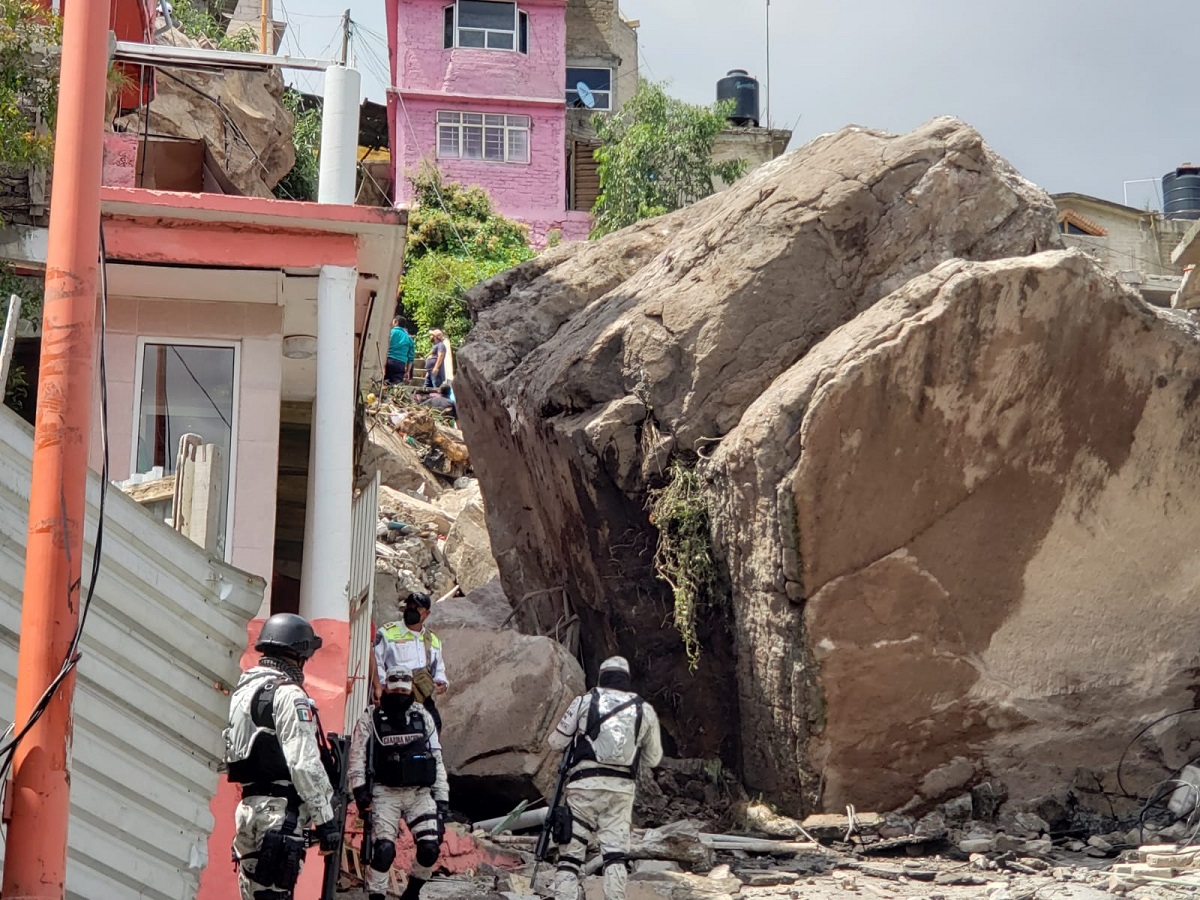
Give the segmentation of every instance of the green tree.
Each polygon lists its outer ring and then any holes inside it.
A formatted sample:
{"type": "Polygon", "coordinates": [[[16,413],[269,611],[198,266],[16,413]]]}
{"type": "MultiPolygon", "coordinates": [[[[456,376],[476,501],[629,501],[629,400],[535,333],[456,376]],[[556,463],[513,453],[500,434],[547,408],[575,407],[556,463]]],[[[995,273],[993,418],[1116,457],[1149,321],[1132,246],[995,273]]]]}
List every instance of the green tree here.
{"type": "Polygon", "coordinates": [[[318,198],[319,164],[318,157],[321,135],[321,110],[315,107],[302,108],[302,94],[288,87],[282,98],[282,105],[294,115],[293,140],[295,151],[295,162],[293,167],[275,187],[274,193],[277,198],[304,201],[314,201],[318,198]]]}
{"type": "Polygon", "coordinates": [[[209,10],[203,0],[172,0],[172,17],[179,31],[195,40],[205,38],[219,49],[244,52],[257,50],[258,46],[258,35],[252,27],[243,28],[232,34],[226,34],[226,28],[209,10]]]}
{"type": "Polygon", "coordinates": [[[402,300],[406,315],[418,328],[418,345],[424,350],[429,328],[442,328],[456,345],[471,330],[464,295],[467,289],[533,256],[526,227],[495,212],[488,194],[480,187],[467,187],[455,182],[443,182],[436,168],[427,163],[409,178],[414,187],[414,207],[409,217],[405,272],[401,282],[402,300]]]}
{"type": "Polygon", "coordinates": [[[637,92],[617,114],[594,116],[593,124],[603,145],[595,150],[601,189],[593,211],[596,221],[593,236],[601,236],[647,218],[672,212],[715,192],[714,177],[730,183],[745,173],[747,163],[743,160],[714,163],[712,153],[715,137],[726,128],[731,104],[708,107],[686,103],[668,95],[662,83],[642,82],[637,92]]]}
{"type": "Polygon", "coordinates": [[[0,0],[0,168],[13,169],[49,165],[52,158],[52,132],[58,97],[58,45],[61,39],[60,21],[31,0],[0,0]]]}

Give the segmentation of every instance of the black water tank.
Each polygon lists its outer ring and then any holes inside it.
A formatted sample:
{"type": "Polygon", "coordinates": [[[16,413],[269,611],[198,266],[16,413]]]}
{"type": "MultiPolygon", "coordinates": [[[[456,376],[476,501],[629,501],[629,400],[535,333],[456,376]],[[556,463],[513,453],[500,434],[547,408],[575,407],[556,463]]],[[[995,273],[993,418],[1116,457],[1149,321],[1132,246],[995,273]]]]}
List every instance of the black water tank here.
{"type": "Polygon", "coordinates": [[[759,123],[759,82],[742,69],[730,70],[726,77],[719,80],[717,84],[717,102],[734,101],[734,111],[729,117],[729,121],[736,125],[757,127],[759,123]]]}
{"type": "Polygon", "coordinates": [[[1200,166],[1186,164],[1163,176],[1162,180],[1165,217],[1173,219],[1200,219],[1200,166]]]}

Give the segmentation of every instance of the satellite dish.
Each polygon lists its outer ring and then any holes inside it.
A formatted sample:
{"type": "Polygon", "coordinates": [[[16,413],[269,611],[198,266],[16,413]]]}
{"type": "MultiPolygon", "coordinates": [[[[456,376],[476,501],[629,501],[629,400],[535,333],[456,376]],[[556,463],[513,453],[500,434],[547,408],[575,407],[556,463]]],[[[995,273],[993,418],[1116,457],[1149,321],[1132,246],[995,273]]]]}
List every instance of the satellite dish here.
{"type": "Polygon", "coordinates": [[[594,108],[596,101],[593,93],[586,83],[579,81],[576,86],[576,90],[580,100],[584,106],[590,109],[594,108]]]}

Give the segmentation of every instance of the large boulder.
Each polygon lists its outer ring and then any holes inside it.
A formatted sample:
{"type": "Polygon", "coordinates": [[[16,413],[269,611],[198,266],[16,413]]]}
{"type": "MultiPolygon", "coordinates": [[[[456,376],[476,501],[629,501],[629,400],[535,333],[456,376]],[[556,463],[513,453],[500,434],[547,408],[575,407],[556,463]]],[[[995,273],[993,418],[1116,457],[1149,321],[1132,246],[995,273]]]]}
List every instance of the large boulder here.
{"type": "Polygon", "coordinates": [[[423,465],[421,452],[410,443],[406,437],[396,432],[384,418],[380,417],[370,422],[361,458],[362,480],[367,482],[379,471],[382,485],[398,491],[418,493],[431,501],[443,494],[443,487],[438,478],[423,465]]]}
{"type": "MultiPolygon", "coordinates": [[[[1016,801],[1067,787],[1078,767],[1098,773],[1105,784],[1139,722],[1192,706],[1200,624],[1192,614],[1200,598],[1190,526],[1200,511],[1200,340],[1192,320],[1149,307],[1080,254],[1056,252],[983,264],[950,262],[910,284],[839,330],[773,383],[716,450],[710,463],[716,542],[733,582],[741,708],[746,772],[753,788],[785,797],[823,781],[823,806],[890,809],[914,798],[932,803],[964,784],[925,776],[952,767],[1002,780],[1016,801]]],[[[1168,722],[1155,740],[1174,767],[1194,755],[1168,722]]]]}
{"type": "Polygon", "coordinates": [[[573,698],[585,690],[583,670],[563,646],[550,638],[524,635],[509,623],[511,608],[495,580],[474,593],[437,604],[427,624],[441,638],[450,688],[437,702],[443,719],[442,742],[456,808],[477,820],[506,813],[522,799],[534,799],[552,790],[558,757],[546,746],[546,739],[573,698]]]}
{"type": "Polygon", "coordinates": [[[483,497],[477,483],[468,490],[470,496],[462,506],[449,531],[444,550],[446,561],[460,588],[465,592],[470,592],[486,584],[498,576],[498,569],[492,551],[486,523],[483,497]]]}
{"type": "MultiPolygon", "coordinates": [[[[163,68],[155,79],[155,96],[149,107],[149,127],[156,135],[205,140],[210,153],[232,183],[246,196],[273,197],[272,190],[296,162],[292,137],[294,117],[282,104],[285,84],[278,68],[264,71],[221,69],[206,71],[163,68]]],[[[140,134],[146,129],[144,108],[117,120],[125,131],[140,134]]],[[[178,30],[164,31],[156,42],[177,46],[194,47],[199,45],[178,30]]]]}
{"type": "MultiPolygon", "coordinates": [[[[614,651],[632,659],[638,684],[661,712],[670,753],[738,762],[743,755],[739,703],[752,657],[737,655],[726,602],[701,613],[697,631],[703,650],[694,674],[670,621],[672,593],[654,574],[656,531],[645,512],[649,490],[662,484],[672,459],[690,460],[737,427],[748,407],[833,330],[920,274],[956,256],[981,260],[1029,253],[1057,242],[1054,207],[1046,194],[1023,179],[962,122],[941,118],[900,137],[853,127],[824,137],[757,170],[732,188],[677,213],[639,224],[601,240],[555,249],[486,283],[467,295],[477,324],[458,358],[456,389],[460,418],[485,495],[492,546],[508,595],[517,602],[523,627],[552,620],[563,589],[581,618],[584,659],[590,669],[614,651]]],[[[785,775],[771,780],[758,760],[748,760],[752,778],[777,781],[786,795],[799,800],[798,745],[783,729],[753,736],[770,744],[785,775]]]]}

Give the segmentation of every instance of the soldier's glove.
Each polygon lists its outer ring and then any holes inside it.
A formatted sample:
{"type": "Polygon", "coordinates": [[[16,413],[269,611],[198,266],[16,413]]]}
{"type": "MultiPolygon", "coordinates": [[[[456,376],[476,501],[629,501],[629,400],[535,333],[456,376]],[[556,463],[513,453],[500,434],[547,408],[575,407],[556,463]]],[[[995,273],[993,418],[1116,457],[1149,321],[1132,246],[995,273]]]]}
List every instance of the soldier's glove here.
{"type": "Polygon", "coordinates": [[[321,824],[316,827],[316,833],[321,852],[332,852],[337,850],[342,840],[342,832],[337,822],[333,820],[321,824]]]}
{"type": "Polygon", "coordinates": [[[360,814],[366,811],[372,804],[372,794],[369,788],[364,784],[354,789],[354,800],[360,814]]]}

